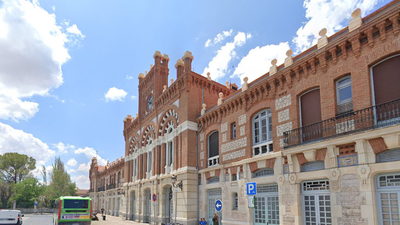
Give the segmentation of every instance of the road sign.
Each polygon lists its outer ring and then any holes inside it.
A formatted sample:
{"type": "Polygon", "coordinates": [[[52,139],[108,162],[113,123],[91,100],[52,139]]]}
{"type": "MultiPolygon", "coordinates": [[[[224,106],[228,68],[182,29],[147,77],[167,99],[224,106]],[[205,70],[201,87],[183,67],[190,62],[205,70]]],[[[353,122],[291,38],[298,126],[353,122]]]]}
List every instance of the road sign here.
{"type": "Polygon", "coordinates": [[[252,196],[248,196],[248,208],[255,208],[254,204],[255,200],[255,196],[254,195],[252,196]]]}
{"type": "Polygon", "coordinates": [[[222,202],[219,198],[218,200],[216,200],[215,204],[215,208],[218,212],[222,210],[222,202]]]}
{"type": "Polygon", "coordinates": [[[156,194],[153,194],[152,198],[154,202],[158,199],[157,198],[156,194]]]}
{"type": "Polygon", "coordinates": [[[37,206],[38,204],[38,202],[36,200],[34,203],[34,206],[37,206]]]}
{"type": "Polygon", "coordinates": [[[251,183],[247,183],[246,187],[247,193],[247,195],[256,195],[257,193],[256,182],[249,182],[251,183]]]}

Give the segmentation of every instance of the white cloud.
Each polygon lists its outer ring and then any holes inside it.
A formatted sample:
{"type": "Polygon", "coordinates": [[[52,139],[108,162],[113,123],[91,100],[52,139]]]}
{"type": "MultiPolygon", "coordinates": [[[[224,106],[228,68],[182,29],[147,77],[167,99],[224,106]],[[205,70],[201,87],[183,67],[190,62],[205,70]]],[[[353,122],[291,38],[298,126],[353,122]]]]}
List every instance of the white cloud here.
{"type": "Polygon", "coordinates": [[[126,76],[126,80],[132,80],[133,78],[133,76],[127,75],[126,76]]]}
{"type": "Polygon", "coordinates": [[[216,80],[225,76],[227,72],[229,62],[233,59],[232,58],[236,56],[236,53],[235,48],[239,46],[241,46],[246,43],[247,37],[247,36],[251,37],[251,35],[243,33],[244,32],[238,32],[236,36],[235,35],[234,40],[235,41],[226,43],[221,49],[219,49],[216,56],[209,62],[208,66],[204,69],[203,73],[204,77],[209,71],[211,75],[211,77],[215,80],[216,80]]]}
{"type": "Polygon", "coordinates": [[[361,8],[363,16],[369,13],[380,0],[334,0],[336,1],[328,0],[304,0],[303,6],[306,10],[306,14],[307,22],[297,30],[296,35],[293,39],[293,41],[296,47],[295,52],[298,53],[307,49],[316,43],[319,36],[319,31],[323,28],[327,28],[327,35],[330,36],[349,24],[343,22],[346,22],[351,18],[351,14],[354,9],[361,8]]]}
{"type": "Polygon", "coordinates": [[[72,167],[76,166],[78,162],[73,158],[72,158],[68,160],[67,164],[68,166],[72,166],[72,167]]]}
{"type": "Polygon", "coordinates": [[[74,24],[73,25],[67,28],[67,32],[71,34],[75,34],[75,35],[80,37],[83,38],[85,37],[81,32],[77,26],[78,25],[74,24]]]}
{"type": "Polygon", "coordinates": [[[75,169],[70,169],[67,171],[69,174],[74,173],[77,171],[75,169]]]}
{"type": "Polygon", "coordinates": [[[277,66],[283,63],[286,56],[286,52],[289,48],[288,42],[283,42],[276,45],[268,45],[260,47],[258,46],[250,50],[246,57],[242,58],[234,72],[233,76],[239,77],[242,81],[244,77],[248,77],[250,82],[254,80],[268,72],[271,66],[271,62],[274,58],[278,60],[277,66]]]}
{"type": "Polygon", "coordinates": [[[65,144],[61,142],[60,142],[57,144],[52,145],[56,148],[57,148],[59,154],[64,154],[68,153],[69,150],[75,149],[75,146],[74,145],[66,144],[65,144]]]}
{"type": "Polygon", "coordinates": [[[0,118],[5,119],[11,119],[17,121],[23,119],[29,119],[38,112],[39,108],[38,103],[23,99],[38,95],[44,95],[52,89],[60,86],[63,82],[61,66],[71,58],[65,45],[75,39],[77,35],[73,34],[69,35],[64,31],[62,26],[57,25],[55,15],[49,13],[39,6],[38,1],[13,0],[4,0],[0,6],[0,114],[0,118]]]}
{"type": "Polygon", "coordinates": [[[224,31],[222,32],[217,34],[217,35],[213,40],[213,41],[210,39],[207,40],[205,44],[205,47],[209,47],[210,46],[221,42],[227,37],[231,36],[233,31],[232,29],[228,31],[224,31]]]}
{"type": "Polygon", "coordinates": [[[21,154],[25,154],[36,159],[37,165],[35,166],[39,167],[43,165],[50,160],[55,156],[55,151],[51,150],[48,145],[44,143],[40,140],[29,133],[25,133],[24,131],[16,129],[6,124],[0,123],[0,155],[9,152],[15,152],[21,154]]]}
{"type": "Polygon", "coordinates": [[[106,160],[97,155],[97,153],[94,149],[89,147],[84,147],[86,148],[80,148],[74,151],[75,154],[85,154],[88,159],[90,160],[94,157],[96,157],[99,164],[100,165],[106,165],[106,160]]]}
{"type": "Polygon", "coordinates": [[[76,183],[77,187],[80,189],[89,189],[90,183],[89,177],[86,175],[79,175],[77,176],[73,176],[72,175],[71,180],[76,183]]]}
{"type": "Polygon", "coordinates": [[[131,98],[132,100],[136,100],[137,98],[137,96],[132,95],[131,98]]]}
{"type": "Polygon", "coordinates": [[[123,101],[125,98],[127,94],[127,92],[122,89],[118,89],[118,88],[113,87],[108,90],[108,91],[105,95],[106,102],[111,101],[123,101]]]}
{"type": "Polygon", "coordinates": [[[77,170],[80,171],[85,172],[89,172],[90,166],[89,162],[88,164],[83,164],[85,163],[81,164],[80,164],[77,170]]]}
{"type": "Polygon", "coordinates": [[[56,7],[54,5],[51,7],[53,11],[56,11],[56,7]]]}

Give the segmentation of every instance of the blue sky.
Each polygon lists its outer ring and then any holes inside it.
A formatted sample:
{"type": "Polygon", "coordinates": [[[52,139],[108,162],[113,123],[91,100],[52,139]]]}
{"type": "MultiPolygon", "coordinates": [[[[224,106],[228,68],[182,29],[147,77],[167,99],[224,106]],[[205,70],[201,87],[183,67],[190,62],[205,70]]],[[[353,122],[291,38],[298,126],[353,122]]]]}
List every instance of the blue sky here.
{"type": "Polygon", "coordinates": [[[99,162],[104,165],[107,160],[112,161],[124,155],[123,120],[127,114],[136,116],[138,103],[137,99],[138,75],[147,71],[154,62],[153,55],[157,50],[170,56],[170,79],[176,79],[175,63],[188,50],[193,53],[194,59],[192,66],[196,72],[204,75],[210,71],[212,79],[224,83],[229,80],[239,86],[245,76],[251,81],[269,71],[271,59],[278,58],[278,65],[282,64],[290,47],[295,55],[312,46],[319,37],[318,32],[323,28],[327,28],[329,36],[347,25],[352,11],[358,7],[362,9],[362,17],[387,4],[389,0],[362,0],[248,1],[144,1],[44,0],[36,1],[14,0],[0,0],[0,153],[17,152],[37,158],[37,166],[44,165],[50,169],[54,157],[60,156],[65,163],[73,181],[81,188],[89,188],[88,170],[90,159],[98,153],[99,162]]]}

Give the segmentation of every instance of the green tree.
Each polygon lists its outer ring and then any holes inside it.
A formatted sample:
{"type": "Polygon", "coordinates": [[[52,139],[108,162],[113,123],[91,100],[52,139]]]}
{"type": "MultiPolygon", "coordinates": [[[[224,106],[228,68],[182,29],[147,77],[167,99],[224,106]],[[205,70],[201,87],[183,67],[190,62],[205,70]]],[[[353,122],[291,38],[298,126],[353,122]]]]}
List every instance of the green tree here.
{"type": "Polygon", "coordinates": [[[8,202],[12,196],[15,184],[30,176],[31,176],[31,171],[36,168],[36,160],[33,158],[23,154],[15,153],[5,153],[4,155],[0,155],[0,198],[2,203],[2,207],[6,208],[8,202]]]}
{"type": "Polygon", "coordinates": [[[56,157],[54,161],[52,171],[50,176],[51,180],[49,185],[47,189],[46,190],[46,195],[48,199],[53,200],[57,199],[61,196],[72,196],[76,195],[76,184],[72,182],[71,181],[70,176],[65,170],[64,163],[61,161],[60,157],[56,157]]]}
{"type": "Polygon", "coordinates": [[[38,200],[38,196],[42,193],[42,188],[39,184],[37,179],[33,177],[29,177],[14,185],[14,194],[10,199],[10,201],[14,201],[14,199],[17,203],[17,207],[28,208],[29,208],[33,207],[35,200],[38,200]]]}
{"type": "Polygon", "coordinates": [[[5,181],[12,182],[16,183],[29,176],[31,171],[35,169],[36,167],[36,160],[33,158],[23,154],[15,153],[5,153],[4,155],[0,155],[0,171],[2,175],[2,177],[5,181]]]}

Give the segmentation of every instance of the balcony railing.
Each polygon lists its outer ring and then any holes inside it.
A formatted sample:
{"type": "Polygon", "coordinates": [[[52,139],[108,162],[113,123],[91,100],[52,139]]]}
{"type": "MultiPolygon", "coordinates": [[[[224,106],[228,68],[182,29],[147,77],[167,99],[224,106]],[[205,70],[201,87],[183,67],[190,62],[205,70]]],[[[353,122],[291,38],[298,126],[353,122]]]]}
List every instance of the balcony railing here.
{"type": "Polygon", "coordinates": [[[107,190],[112,189],[114,189],[116,185],[113,183],[112,184],[108,184],[107,186],[107,190]]]}
{"type": "Polygon", "coordinates": [[[90,194],[91,192],[95,192],[94,191],[93,189],[89,189],[90,194]]]}
{"type": "Polygon", "coordinates": [[[380,128],[393,125],[400,124],[400,99],[399,99],[382,104],[359,110],[340,114],[333,118],[285,132],[284,133],[284,137],[285,149],[314,142],[360,132],[373,129],[380,128]]]}
{"type": "Polygon", "coordinates": [[[102,187],[98,187],[98,192],[106,190],[105,189],[105,187],[103,185],[102,187]]]}

